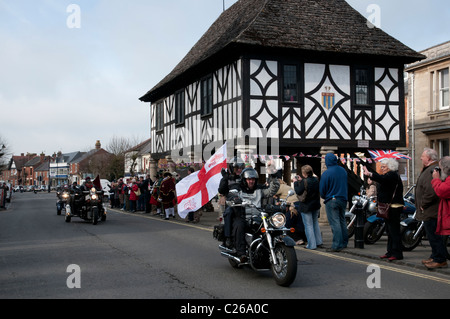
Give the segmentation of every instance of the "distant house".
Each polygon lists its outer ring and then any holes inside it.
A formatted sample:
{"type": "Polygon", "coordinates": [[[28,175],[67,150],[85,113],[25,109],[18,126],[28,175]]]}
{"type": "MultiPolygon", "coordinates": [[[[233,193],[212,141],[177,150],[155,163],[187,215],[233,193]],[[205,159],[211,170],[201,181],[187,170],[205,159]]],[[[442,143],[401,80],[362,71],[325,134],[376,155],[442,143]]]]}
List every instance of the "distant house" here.
{"type": "Polygon", "coordinates": [[[35,156],[28,161],[23,165],[23,185],[33,185],[37,186],[44,185],[43,182],[42,178],[38,178],[37,179],[38,175],[36,175],[36,169],[40,167],[44,162],[46,162],[50,161],[50,156],[45,156],[45,154],[40,154],[39,156],[35,156]]]}
{"type": "Polygon", "coordinates": [[[76,182],[80,184],[82,180],[89,176],[95,178],[98,174],[102,178],[106,179],[109,178],[108,174],[108,170],[112,154],[103,149],[101,145],[100,141],[96,141],[95,148],[88,152],[84,152],[80,153],[69,162],[71,183],[76,182]]]}
{"type": "Polygon", "coordinates": [[[142,175],[148,173],[150,166],[150,161],[151,139],[149,139],[131,148],[125,152],[124,168],[125,176],[133,176],[142,175]]]}
{"type": "Polygon", "coordinates": [[[27,179],[28,174],[25,172],[24,167],[25,164],[34,157],[37,155],[35,154],[28,154],[26,155],[22,153],[20,156],[12,156],[5,171],[3,171],[3,180],[10,182],[12,186],[26,185],[25,182],[27,179]]]}
{"type": "Polygon", "coordinates": [[[207,154],[227,140],[229,157],[239,154],[247,154],[250,160],[262,155],[288,155],[285,168],[289,170],[309,162],[319,175],[322,168],[320,161],[300,157],[291,165],[294,154],[323,154],[327,152],[344,153],[366,152],[372,148],[394,149],[406,147],[406,134],[403,65],[426,58],[377,28],[369,24],[366,19],[343,0],[240,0],[222,14],[175,68],[139,100],[151,103],[151,154],[153,161],[170,156],[176,162],[180,160],[179,155],[196,156],[199,150],[207,154]]]}
{"type": "Polygon", "coordinates": [[[419,52],[428,58],[421,61],[407,65],[406,70],[408,73],[408,103],[410,110],[410,117],[409,130],[413,154],[413,179],[417,178],[422,168],[422,163],[419,159],[425,147],[430,147],[435,149],[441,157],[450,155],[450,91],[449,87],[450,79],[449,73],[450,67],[450,41],[446,42],[419,52]]]}

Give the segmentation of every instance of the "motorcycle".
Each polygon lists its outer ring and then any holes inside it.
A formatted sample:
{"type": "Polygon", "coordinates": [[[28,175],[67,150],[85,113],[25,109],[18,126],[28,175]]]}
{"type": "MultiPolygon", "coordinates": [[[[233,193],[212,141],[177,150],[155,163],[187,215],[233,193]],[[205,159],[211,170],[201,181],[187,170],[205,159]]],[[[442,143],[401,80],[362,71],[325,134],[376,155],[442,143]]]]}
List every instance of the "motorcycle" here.
{"type": "MultiPolygon", "coordinates": [[[[368,217],[366,223],[364,227],[364,242],[367,244],[375,244],[382,236],[385,232],[386,228],[386,224],[384,219],[376,216],[376,212],[374,214],[368,217]]],[[[416,185],[412,185],[409,189],[404,195],[404,199],[405,205],[401,214],[400,219],[401,221],[407,218],[411,212],[415,212],[415,204],[411,201],[412,191],[415,186],[416,185]]]]}
{"type": "MultiPolygon", "coordinates": [[[[416,214],[415,209],[410,216],[401,222],[401,229],[400,233],[402,245],[404,251],[411,251],[419,245],[425,235],[424,223],[423,221],[419,221],[415,219],[416,214]]],[[[413,197],[407,200],[414,205],[414,199],[413,197]]]]}
{"type": "Polygon", "coordinates": [[[71,198],[69,190],[67,187],[63,187],[65,188],[62,190],[58,190],[57,193],[57,200],[56,204],[57,210],[57,215],[61,215],[63,209],[67,211],[68,208],[70,211],[70,204],[71,198]]]}
{"type": "MultiPolygon", "coordinates": [[[[239,200],[237,201],[227,201],[227,205],[234,207],[252,208],[259,214],[253,215],[250,221],[248,221],[249,227],[245,235],[247,246],[246,257],[244,261],[240,258],[234,255],[235,251],[222,244],[218,246],[222,256],[228,259],[232,267],[239,268],[246,265],[259,272],[267,271],[271,271],[277,284],[286,287],[290,286],[296,277],[297,271],[297,258],[295,250],[295,241],[286,234],[294,230],[285,228],[286,218],[284,211],[286,211],[286,200],[282,201],[281,205],[267,205],[266,209],[261,209],[246,201],[239,200]]],[[[223,242],[224,238],[223,233],[223,224],[215,226],[213,235],[216,240],[223,242]]],[[[288,197],[294,195],[293,191],[290,191],[288,197]]]]}
{"type": "Polygon", "coordinates": [[[93,226],[97,224],[99,220],[105,221],[107,212],[105,207],[103,203],[103,190],[98,190],[94,187],[93,187],[86,191],[83,191],[77,188],[72,195],[71,206],[70,204],[68,208],[66,205],[66,210],[65,221],[70,224],[72,216],[76,216],[88,221],[92,222],[93,226]]]}
{"type": "Polygon", "coordinates": [[[355,226],[357,215],[353,213],[357,208],[363,210],[365,215],[366,219],[372,215],[377,212],[377,207],[376,196],[372,196],[370,197],[366,196],[366,191],[363,185],[358,195],[354,195],[352,198],[352,206],[350,210],[345,213],[345,218],[347,223],[348,237],[350,238],[354,235],[355,231],[355,226]]]}

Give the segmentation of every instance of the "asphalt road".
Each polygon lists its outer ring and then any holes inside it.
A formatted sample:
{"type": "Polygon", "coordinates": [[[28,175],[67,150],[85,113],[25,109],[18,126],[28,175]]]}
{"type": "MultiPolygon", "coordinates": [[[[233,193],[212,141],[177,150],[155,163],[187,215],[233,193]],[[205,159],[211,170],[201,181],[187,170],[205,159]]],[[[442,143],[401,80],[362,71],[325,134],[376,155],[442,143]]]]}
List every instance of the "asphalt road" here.
{"type": "Polygon", "coordinates": [[[248,268],[234,269],[219,253],[210,228],[171,220],[167,221],[151,216],[110,211],[106,221],[95,226],[74,216],[71,223],[66,223],[63,216],[56,216],[55,193],[20,193],[14,195],[12,204],[8,210],[0,212],[0,299],[50,299],[65,298],[131,299],[236,300],[331,299],[340,298],[385,299],[400,298],[437,299],[450,297],[450,281],[448,276],[408,268],[374,265],[372,260],[345,255],[328,254],[323,250],[309,251],[297,247],[298,271],[296,280],[289,289],[277,286],[270,273],[257,273],[248,268]]]}

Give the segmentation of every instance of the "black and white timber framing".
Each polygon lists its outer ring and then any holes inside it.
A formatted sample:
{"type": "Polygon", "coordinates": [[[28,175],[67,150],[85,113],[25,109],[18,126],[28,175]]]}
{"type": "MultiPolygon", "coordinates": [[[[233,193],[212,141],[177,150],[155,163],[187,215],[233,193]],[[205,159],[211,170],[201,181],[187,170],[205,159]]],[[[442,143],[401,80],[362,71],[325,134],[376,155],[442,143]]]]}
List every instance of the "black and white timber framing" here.
{"type": "Polygon", "coordinates": [[[254,154],[291,155],[305,149],[318,149],[323,146],[334,146],[342,150],[358,150],[362,148],[393,149],[406,146],[404,88],[403,75],[405,63],[420,60],[423,56],[405,46],[379,29],[368,26],[367,21],[343,0],[241,0],[222,14],[176,68],[140,100],[151,103],[151,154],[155,160],[178,152],[184,156],[195,149],[200,150],[215,141],[219,147],[225,141],[232,141],[231,146],[236,148],[241,143],[238,139],[244,138],[254,154]],[[268,145],[277,145],[279,154],[273,153],[272,147],[255,148],[253,144],[258,139],[268,138],[268,145]],[[211,88],[210,95],[206,94],[204,87],[209,80],[211,88]],[[206,108],[208,96],[212,101],[211,109],[206,108]]]}

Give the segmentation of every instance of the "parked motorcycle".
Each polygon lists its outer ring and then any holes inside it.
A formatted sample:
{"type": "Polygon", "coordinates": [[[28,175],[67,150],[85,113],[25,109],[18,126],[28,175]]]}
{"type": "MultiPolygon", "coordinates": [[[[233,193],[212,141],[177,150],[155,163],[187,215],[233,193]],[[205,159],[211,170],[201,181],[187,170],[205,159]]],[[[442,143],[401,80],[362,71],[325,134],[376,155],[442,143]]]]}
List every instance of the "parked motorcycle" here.
{"type": "Polygon", "coordinates": [[[349,211],[345,213],[345,216],[347,224],[348,236],[350,239],[354,235],[355,231],[355,226],[357,215],[353,213],[355,209],[359,208],[359,209],[363,210],[366,217],[366,219],[370,216],[376,213],[377,207],[376,196],[372,196],[370,197],[366,196],[366,191],[363,185],[358,195],[354,195],[352,198],[352,206],[349,211]]]}
{"type": "MultiPolygon", "coordinates": [[[[373,244],[377,242],[382,236],[385,232],[386,228],[386,224],[384,219],[376,216],[376,209],[375,213],[367,218],[367,221],[364,227],[364,242],[367,244],[373,244]]],[[[410,214],[415,212],[415,208],[412,191],[416,185],[412,185],[404,195],[405,206],[403,207],[403,211],[401,214],[400,219],[401,221],[407,218],[410,214]]]]}
{"type": "Polygon", "coordinates": [[[87,191],[83,191],[77,188],[72,195],[71,205],[68,208],[66,205],[66,210],[65,221],[69,223],[72,217],[76,216],[88,221],[92,222],[93,226],[97,224],[99,220],[104,221],[106,220],[106,209],[103,203],[103,190],[97,190],[94,186],[87,191]]]}
{"type": "Polygon", "coordinates": [[[57,210],[57,215],[61,215],[63,209],[66,210],[67,210],[67,206],[69,206],[68,208],[70,211],[70,204],[71,198],[69,189],[65,186],[62,190],[60,189],[58,189],[56,194],[57,196],[57,200],[56,204],[57,210]]]}
{"type": "MultiPolygon", "coordinates": [[[[234,255],[234,250],[226,247],[222,243],[219,247],[222,256],[227,257],[232,267],[237,268],[247,265],[256,271],[260,272],[265,271],[271,271],[277,284],[285,287],[290,286],[296,277],[297,271],[297,258],[295,250],[295,241],[286,234],[293,231],[285,227],[286,217],[284,213],[286,210],[286,202],[284,201],[279,205],[269,205],[264,209],[259,208],[250,203],[238,199],[237,201],[227,201],[227,205],[234,207],[252,208],[259,213],[255,215],[248,222],[249,228],[245,235],[247,244],[246,261],[243,261],[238,257],[234,255]]],[[[223,225],[216,225],[213,234],[214,238],[223,242],[223,225]]],[[[289,193],[288,197],[294,195],[293,191],[289,193]]]]}
{"type": "MultiPolygon", "coordinates": [[[[415,210],[406,219],[401,222],[401,240],[404,251],[411,251],[418,246],[425,235],[424,223],[415,219],[416,214],[415,210]]],[[[408,202],[414,204],[414,197],[408,199],[408,202]]],[[[406,198],[405,201],[406,204],[406,198]]]]}

